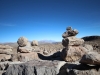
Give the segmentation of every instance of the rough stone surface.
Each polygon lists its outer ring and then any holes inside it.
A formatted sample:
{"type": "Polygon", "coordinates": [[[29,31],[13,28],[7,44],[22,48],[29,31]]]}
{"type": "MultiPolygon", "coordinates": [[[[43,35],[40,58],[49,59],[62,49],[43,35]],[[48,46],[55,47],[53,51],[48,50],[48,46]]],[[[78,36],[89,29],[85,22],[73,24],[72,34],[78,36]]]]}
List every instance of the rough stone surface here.
{"type": "Polygon", "coordinates": [[[60,70],[59,74],[57,75],[100,75],[100,66],[91,66],[83,64],[77,64],[71,63],[67,63],[61,67],[60,70]]]}
{"type": "Polygon", "coordinates": [[[83,46],[84,50],[88,51],[87,52],[87,53],[93,51],[93,49],[92,45],[86,44],[81,45],[83,46]]]}
{"type": "Polygon", "coordinates": [[[0,54],[12,54],[13,52],[13,47],[12,47],[8,45],[0,45],[0,54]]]}
{"type": "Polygon", "coordinates": [[[20,53],[18,56],[18,60],[22,62],[27,62],[27,61],[39,59],[38,54],[36,52],[33,52],[29,53],[20,53]]]}
{"type": "Polygon", "coordinates": [[[43,51],[39,48],[41,47],[36,46],[32,46],[32,51],[35,52],[40,52],[43,51]]]}
{"type": "Polygon", "coordinates": [[[29,53],[22,53],[12,54],[11,57],[11,61],[16,62],[16,61],[25,62],[32,60],[37,60],[35,59],[39,60],[38,54],[36,52],[33,52],[29,53]]]}
{"type": "Polygon", "coordinates": [[[81,59],[81,57],[86,53],[86,49],[85,51],[84,48],[81,46],[68,46],[68,48],[64,48],[61,53],[61,58],[66,61],[76,61],[80,59],[81,59]]]}
{"type": "Polygon", "coordinates": [[[0,71],[6,71],[8,67],[14,64],[21,64],[25,62],[12,62],[6,61],[4,62],[0,62],[0,71]]]}
{"type": "Polygon", "coordinates": [[[18,52],[23,53],[28,53],[32,52],[32,47],[24,46],[26,47],[18,47],[18,52]]]}
{"type": "Polygon", "coordinates": [[[38,41],[37,40],[33,40],[31,43],[32,46],[38,46],[38,41]]]}
{"type": "Polygon", "coordinates": [[[62,34],[63,39],[64,38],[72,36],[76,36],[78,33],[79,32],[75,29],[70,28],[72,27],[67,27],[66,31],[67,29],[67,31],[62,34]]]}
{"type": "Polygon", "coordinates": [[[13,65],[9,67],[8,68],[5,75],[57,75],[57,70],[58,62],[53,62],[55,61],[51,62],[53,61],[39,61],[33,60],[35,61],[31,61],[23,64],[17,65],[13,65]]]}
{"type": "Polygon", "coordinates": [[[22,47],[26,46],[28,41],[27,38],[24,37],[20,37],[17,42],[20,47],[22,47]]]}
{"type": "Polygon", "coordinates": [[[73,45],[71,46],[76,45],[74,46],[82,45],[84,42],[84,40],[79,38],[73,37],[66,37],[68,38],[64,38],[62,41],[62,45],[65,47],[69,46],[67,45],[73,45]]]}
{"type": "Polygon", "coordinates": [[[20,55],[20,53],[15,53],[17,54],[12,54],[11,57],[11,61],[14,62],[19,61],[20,55]]]}
{"type": "Polygon", "coordinates": [[[30,61],[26,63],[18,64],[13,64],[8,67],[6,73],[3,75],[100,75],[100,66],[93,66],[89,65],[81,64],[77,62],[67,62],[61,61],[63,62],[59,61],[42,61],[32,60],[34,61],[30,61]]]}
{"type": "Polygon", "coordinates": [[[7,55],[13,54],[13,53],[12,49],[0,49],[0,54],[9,54],[7,55]]]}
{"type": "Polygon", "coordinates": [[[80,61],[80,63],[85,64],[100,65],[100,54],[99,54],[96,52],[90,52],[86,54],[85,54],[80,61]]]}
{"type": "Polygon", "coordinates": [[[14,48],[8,45],[0,45],[0,49],[12,49],[14,48]]]}
{"type": "Polygon", "coordinates": [[[0,55],[0,61],[4,62],[5,61],[9,60],[11,57],[11,55],[1,54],[0,55]]]}
{"type": "Polygon", "coordinates": [[[27,45],[23,47],[18,46],[17,52],[24,53],[28,53],[32,52],[32,48],[30,42],[27,42],[27,45]]]}

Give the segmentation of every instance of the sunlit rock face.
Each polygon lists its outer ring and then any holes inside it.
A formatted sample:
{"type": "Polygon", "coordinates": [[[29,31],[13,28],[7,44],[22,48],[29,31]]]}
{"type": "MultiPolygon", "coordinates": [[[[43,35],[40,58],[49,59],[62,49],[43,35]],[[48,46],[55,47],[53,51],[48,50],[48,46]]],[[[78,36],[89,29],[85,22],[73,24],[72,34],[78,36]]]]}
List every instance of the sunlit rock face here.
{"type": "Polygon", "coordinates": [[[21,53],[28,53],[32,52],[32,49],[31,44],[28,40],[28,39],[24,37],[20,37],[17,42],[19,46],[18,45],[17,51],[21,53]]]}
{"type": "Polygon", "coordinates": [[[86,54],[81,58],[80,63],[85,64],[98,65],[100,65],[100,54],[96,52],[90,52],[86,54]]]}
{"type": "Polygon", "coordinates": [[[92,49],[93,51],[93,48],[90,49],[89,47],[92,47],[88,45],[83,46],[84,42],[84,40],[80,38],[78,38],[74,37],[78,34],[78,31],[76,29],[72,29],[72,27],[67,27],[66,31],[67,29],[67,31],[62,34],[63,40],[62,39],[62,44],[65,48],[62,50],[61,54],[61,58],[65,61],[70,61],[68,62],[76,61],[80,59],[81,59],[81,57],[92,49]]]}
{"type": "Polygon", "coordinates": [[[20,37],[17,42],[20,47],[23,47],[27,45],[28,41],[29,40],[25,37],[20,37]]]}
{"type": "Polygon", "coordinates": [[[68,48],[64,48],[61,53],[61,56],[63,60],[68,61],[76,61],[80,59],[86,52],[86,50],[83,50],[85,49],[81,46],[69,46],[68,48]]]}
{"type": "Polygon", "coordinates": [[[37,40],[33,40],[31,43],[32,46],[38,46],[38,41],[37,40]]]}

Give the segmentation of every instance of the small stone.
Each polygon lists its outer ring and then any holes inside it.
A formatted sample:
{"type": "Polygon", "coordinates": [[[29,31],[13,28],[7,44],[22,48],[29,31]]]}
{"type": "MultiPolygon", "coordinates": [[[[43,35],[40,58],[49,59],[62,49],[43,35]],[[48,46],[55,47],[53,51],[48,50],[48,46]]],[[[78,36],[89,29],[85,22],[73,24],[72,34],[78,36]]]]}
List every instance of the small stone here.
{"type": "Polygon", "coordinates": [[[38,46],[38,41],[37,40],[33,40],[31,43],[32,46],[38,46]]]}

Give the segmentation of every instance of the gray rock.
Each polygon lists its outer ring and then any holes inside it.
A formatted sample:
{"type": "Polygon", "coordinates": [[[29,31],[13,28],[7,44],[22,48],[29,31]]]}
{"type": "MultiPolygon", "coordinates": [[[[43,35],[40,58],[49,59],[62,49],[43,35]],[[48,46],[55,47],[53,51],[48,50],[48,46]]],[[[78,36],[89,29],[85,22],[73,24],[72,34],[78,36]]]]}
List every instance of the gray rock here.
{"type": "Polygon", "coordinates": [[[66,31],[67,29],[67,31],[62,34],[63,39],[64,38],[72,36],[76,36],[78,33],[79,32],[75,29],[70,28],[72,27],[67,27],[66,31]]]}
{"type": "Polygon", "coordinates": [[[61,58],[65,61],[76,61],[80,59],[81,59],[81,57],[86,53],[86,49],[85,51],[84,48],[81,46],[68,46],[68,48],[64,48],[61,53],[61,58]]]}
{"type": "Polygon", "coordinates": [[[60,71],[58,75],[99,75],[100,73],[100,66],[93,66],[82,64],[80,64],[75,62],[71,63],[73,62],[68,62],[70,63],[67,63],[60,68],[60,71]]]}
{"type": "Polygon", "coordinates": [[[20,47],[22,47],[26,46],[28,41],[27,38],[24,37],[20,37],[17,42],[20,47]]]}
{"type": "Polygon", "coordinates": [[[13,54],[13,53],[12,49],[0,49],[0,54],[8,54],[9,55],[13,54]]]}
{"type": "Polygon", "coordinates": [[[93,49],[92,45],[84,44],[83,47],[86,48],[87,52],[87,53],[93,51],[93,49]]]}
{"type": "Polygon", "coordinates": [[[38,54],[35,52],[32,52],[28,53],[20,53],[18,56],[18,60],[22,62],[26,62],[32,60],[37,60],[35,59],[39,60],[38,54]]]}
{"type": "Polygon", "coordinates": [[[42,51],[39,46],[32,46],[32,51],[35,52],[41,52],[42,51]]]}
{"type": "Polygon", "coordinates": [[[13,65],[9,67],[8,68],[5,75],[57,75],[57,66],[58,64],[55,60],[54,62],[50,61],[39,61],[33,60],[35,61],[31,61],[23,64],[15,65],[13,65]]]}
{"type": "Polygon", "coordinates": [[[12,54],[11,56],[11,60],[12,62],[19,61],[20,53],[15,53],[17,54],[12,54]]]}
{"type": "Polygon", "coordinates": [[[10,60],[11,56],[11,55],[4,54],[0,54],[0,61],[2,61],[2,62],[10,60]]]}
{"type": "Polygon", "coordinates": [[[86,54],[85,54],[80,61],[80,63],[86,64],[99,65],[100,65],[100,54],[99,54],[96,52],[90,52],[86,54]]]}
{"type": "Polygon", "coordinates": [[[0,45],[0,49],[12,49],[14,48],[8,45],[0,45]]]}
{"type": "Polygon", "coordinates": [[[38,41],[37,40],[33,40],[31,43],[32,46],[38,46],[38,41]]]}
{"type": "Polygon", "coordinates": [[[72,30],[72,27],[67,27],[66,30],[69,31],[67,30],[72,30]]]}
{"type": "Polygon", "coordinates": [[[18,52],[23,53],[28,53],[32,52],[32,47],[24,46],[26,47],[18,47],[18,52]]]}
{"type": "Polygon", "coordinates": [[[8,55],[13,54],[13,47],[12,47],[8,45],[0,45],[0,54],[10,54],[8,55]]]}
{"type": "Polygon", "coordinates": [[[22,47],[18,46],[17,52],[24,53],[28,53],[32,52],[32,48],[30,42],[27,42],[26,46],[22,47]]]}
{"type": "Polygon", "coordinates": [[[73,36],[72,37],[68,37],[63,39],[62,41],[62,45],[65,47],[67,47],[69,45],[74,46],[78,46],[83,44],[84,42],[84,40],[79,38],[77,38],[73,36]]]}
{"type": "Polygon", "coordinates": [[[7,70],[8,67],[14,64],[22,64],[24,62],[12,62],[7,61],[3,62],[0,62],[0,71],[4,71],[7,70]]]}

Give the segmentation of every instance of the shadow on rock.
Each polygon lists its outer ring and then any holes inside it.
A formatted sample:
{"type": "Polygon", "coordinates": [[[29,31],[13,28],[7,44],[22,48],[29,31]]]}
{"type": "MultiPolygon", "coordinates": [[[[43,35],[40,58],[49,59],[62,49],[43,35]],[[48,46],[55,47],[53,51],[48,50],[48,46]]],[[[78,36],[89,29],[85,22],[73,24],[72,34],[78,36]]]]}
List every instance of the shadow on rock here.
{"type": "Polygon", "coordinates": [[[74,75],[78,75],[79,72],[80,75],[82,74],[80,73],[84,73],[82,75],[84,74],[85,75],[85,73],[88,73],[89,75],[93,75],[89,73],[94,72],[94,74],[97,74],[98,73],[99,75],[100,67],[99,65],[93,66],[92,64],[92,66],[84,64],[72,64],[68,63],[64,65],[60,68],[59,73],[58,75],[63,75],[61,74],[66,75],[70,75],[70,74],[74,75]],[[76,71],[77,73],[75,73],[76,71]]]}
{"type": "Polygon", "coordinates": [[[49,56],[45,56],[39,53],[38,52],[38,57],[42,60],[62,60],[60,57],[60,53],[62,52],[58,51],[60,52],[57,52],[49,56]]]}

